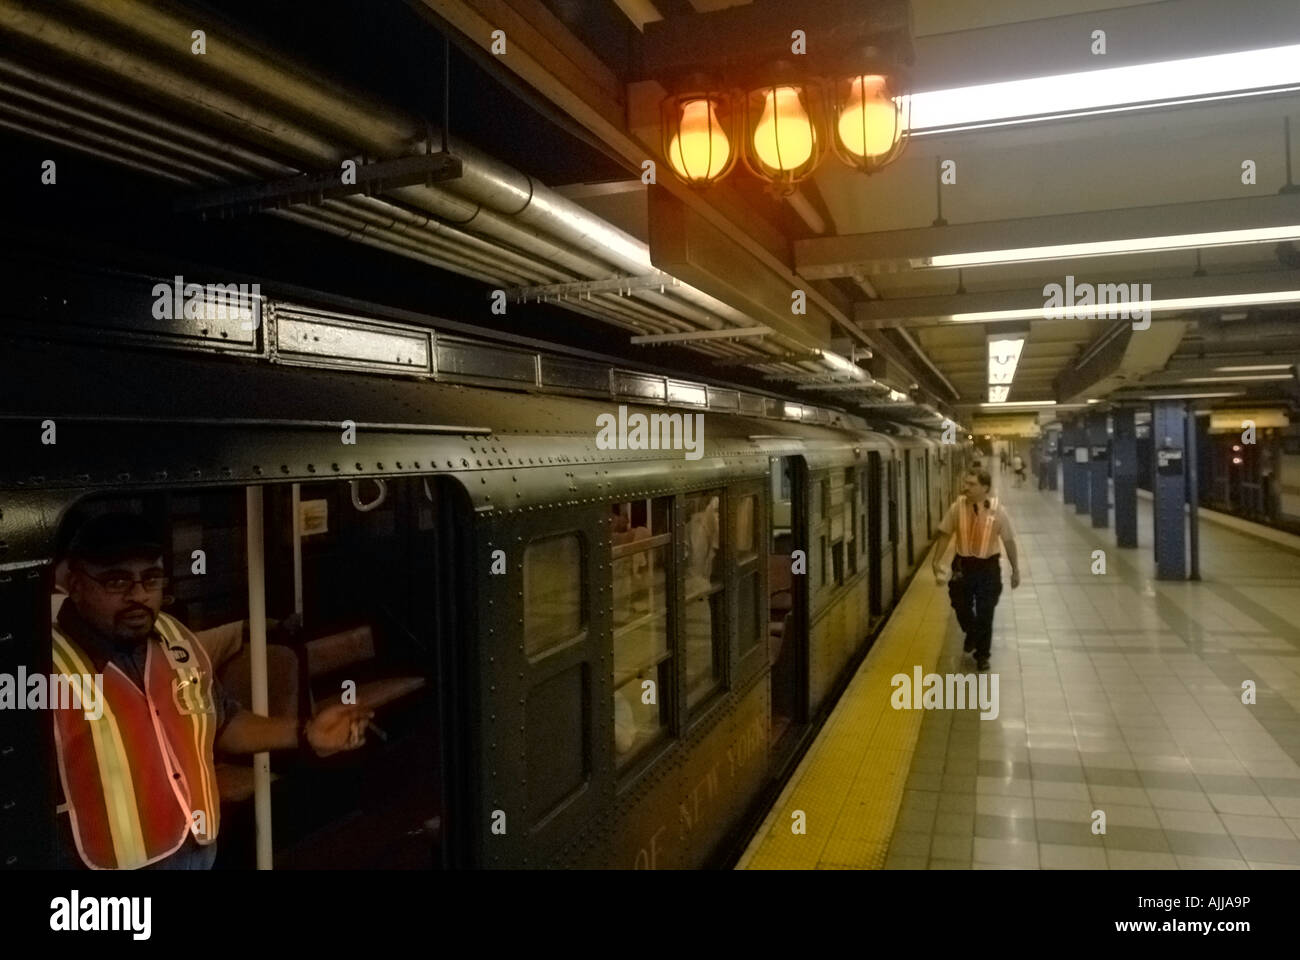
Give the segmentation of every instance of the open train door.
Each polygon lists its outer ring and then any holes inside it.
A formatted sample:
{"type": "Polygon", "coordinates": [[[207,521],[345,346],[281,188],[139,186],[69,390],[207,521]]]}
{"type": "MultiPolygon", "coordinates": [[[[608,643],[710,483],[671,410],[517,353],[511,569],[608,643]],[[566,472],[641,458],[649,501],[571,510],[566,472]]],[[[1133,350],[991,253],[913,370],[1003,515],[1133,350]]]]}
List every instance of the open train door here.
{"type": "Polygon", "coordinates": [[[809,550],[807,505],[808,473],[806,461],[801,455],[776,458],[773,462],[771,532],[769,561],[771,621],[769,641],[771,664],[770,681],[771,701],[771,759],[776,768],[782,764],[808,719],[808,574],[790,574],[794,550],[803,550],[806,571],[809,550]]]}
{"type": "Polygon", "coordinates": [[[879,452],[871,450],[868,454],[867,481],[867,504],[868,532],[867,537],[869,592],[869,615],[873,619],[881,615],[884,607],[885,563],[882,522],[886,519],[882,509],[883,493],[882,473],[883,465],[879,452]]]}
{"type": "Polygon", "coordinates": [[[441,792],[442,826],[436,866],[450,869],[472,867],[473,827],[467,821],[472,802],[470,731],[474,706],[469,680],[473,669],[466,652],[474,650],[476,589],[473,564],[464,561],[474,553],[473,514],[472,504],[462,484],[446,476],[431,479],[424,488],[433,519],[434,567],[430,572],[434,595],[433,628],[438,650],[437,678],[441,733],[441,792]]]}
{"type": "Polygon", "coordinates": [[[912,450],[903,450],[903,483],[904,495],[903,499],[904,513],[906,520],[906,547],[907,569],[911,569],[915,563],[914,544],[914,522],[915,524],[913,475],[912,450]]]}

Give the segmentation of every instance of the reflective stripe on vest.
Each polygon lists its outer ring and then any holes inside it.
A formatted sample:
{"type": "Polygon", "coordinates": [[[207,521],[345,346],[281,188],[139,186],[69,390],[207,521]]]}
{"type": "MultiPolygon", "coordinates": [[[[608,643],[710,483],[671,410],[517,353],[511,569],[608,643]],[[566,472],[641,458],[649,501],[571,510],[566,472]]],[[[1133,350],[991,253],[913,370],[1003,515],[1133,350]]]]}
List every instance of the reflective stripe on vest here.
{"type": "MultiPolygon", "coordinates": [[[[158,614],[146,659],[144,693],[114,663],[105,667],[101,694],[102,716],[97,720],[72,707],[54,710],[59,769],[79,856],[91,869],[134,869],[160,860],[180,849],[189,832],[200,845],[214,842],[219,828],[219,799],[213,756],[216,715],[212,695],[212,669],[205,652],[191,633],[168,614],[158,614]]],[[[64,675],[94,675],[91,659],[56,627],[53,631],[54,667],[64,675]]]]}
{"type": "Polygon", "coordinates": [[[956,552],[964,556],[987,557],[995,541],[995,528],[998,506],[997,497],[988,499],[989,506],[976,516],[971,507],[971,502],[963,495],[959,501],[956,552]]]}

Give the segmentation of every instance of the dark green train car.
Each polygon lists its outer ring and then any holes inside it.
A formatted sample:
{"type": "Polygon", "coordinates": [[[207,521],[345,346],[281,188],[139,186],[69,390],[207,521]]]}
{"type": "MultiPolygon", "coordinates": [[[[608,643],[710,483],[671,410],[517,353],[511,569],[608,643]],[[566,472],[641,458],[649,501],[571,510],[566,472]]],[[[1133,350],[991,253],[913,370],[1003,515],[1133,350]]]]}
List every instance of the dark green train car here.
{"type": "MultiPolygon", "coordinates": [[[[351,681],[377,704],[377,735],[362,751],[321,762],[274,754],[271,824],[256,825],[250,769],[235,758],[219,758],[224,815],[218,867],[253,866],[260,830],[266,865],[361,867],[541,867],[688,868],[726,863],[799,756],[925,551],[963,451],[914,436],[882,436],[846,414],[566,357],[446,336],[421,326],[264,301],[252,329],[172,330],[129,309],[39,317],[10,304],[0,438],[0,671],[50,671],[49,628],[59,583],[58,553],[80,518],[110,510],[144,512],[168,527],[172,612],[202,636],[227,636],[261,596],[274,626],[267,661],[269,712],[305,715],[351,681]],[[598,417],[623,414],[703,419],[699,449],[604,449],[598,417]]],[[[56,864],[62,825],[49,715],[5,710],[0,713],[0,862],[19,870],[56,864]]],[[[250,645],[237,640],[217,652],[223,683],[242,699],[248,695],[250,645]]],[[[101,302],[127,304],[149,281],[103,280],[101,302]]]]}

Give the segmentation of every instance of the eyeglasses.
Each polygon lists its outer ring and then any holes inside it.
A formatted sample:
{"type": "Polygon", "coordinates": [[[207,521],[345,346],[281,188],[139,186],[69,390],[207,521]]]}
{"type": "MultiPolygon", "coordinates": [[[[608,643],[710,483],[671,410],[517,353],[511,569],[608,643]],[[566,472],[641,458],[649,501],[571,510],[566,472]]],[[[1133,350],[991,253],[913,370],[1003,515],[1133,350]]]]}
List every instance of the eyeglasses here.
{"type": "Polygon", "coordinates": [[[161,592],[170,582],[170,578],[163,576],[150,576],[137,579],[118,576],[94,576],[87,573],[86,576],[95,581],[106,593],[122,595],[129,593],[135,584],[140,584],[147,593],[161,592]]]}

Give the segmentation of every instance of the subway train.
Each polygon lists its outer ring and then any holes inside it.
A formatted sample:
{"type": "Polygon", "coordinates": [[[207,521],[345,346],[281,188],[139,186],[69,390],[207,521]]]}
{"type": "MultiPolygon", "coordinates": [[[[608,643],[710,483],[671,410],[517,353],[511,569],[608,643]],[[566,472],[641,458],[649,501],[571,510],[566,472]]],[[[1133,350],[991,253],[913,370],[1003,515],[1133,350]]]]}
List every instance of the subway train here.
{"type": "MultiPolygon", "coordinates": [[[[51,673],[51,618],[61,598],[59,558],[79,522],[105,512],[141,513],[167,532],[167,611],[197,633],[229,693],[251,704],[252,610],[264,610],[269,626],[264,664],[268,712],[302,717],[350,688],[376,712],[364,749],[328,758],[272,753],[271,816],[260,828],[276,868],[700,868],[730,863],[772,800],[923,558],[971,452],[901,426],[881,434],[851,414],[442,331],[388,311],[251,296],[242,315],[170,319],[150,310],[156,277],[54,269],[6,298],[0,410],[0,672],[51,673]],[[597,442],[601,417],[639,414],[668,429],[698,416],[698,454],[597,442]]],[[[49,712],[0,710],[0,861],[13,870],[52,867],[64,818],[49,712]]],[[[259,842],[252,767],[219,755],[222,822],[217,868],[252,867],[259,842]]]]}

